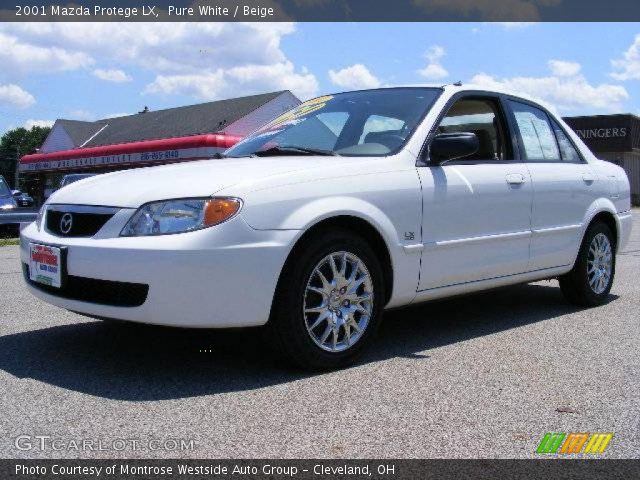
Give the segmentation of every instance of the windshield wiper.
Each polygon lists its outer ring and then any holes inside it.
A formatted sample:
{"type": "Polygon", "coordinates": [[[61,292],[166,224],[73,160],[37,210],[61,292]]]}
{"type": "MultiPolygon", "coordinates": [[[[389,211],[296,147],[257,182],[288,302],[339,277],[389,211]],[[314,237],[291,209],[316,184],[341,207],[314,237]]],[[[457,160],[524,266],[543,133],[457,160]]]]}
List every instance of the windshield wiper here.
{"type": "Polygon", "coordinates": [[[267,156],[292,155],[308,155],[331,156],[339,156],[339,154],[333,151],[295,146],[275,146],[265,150],[255,152],[250,156],[254,157],[267,156]]]}

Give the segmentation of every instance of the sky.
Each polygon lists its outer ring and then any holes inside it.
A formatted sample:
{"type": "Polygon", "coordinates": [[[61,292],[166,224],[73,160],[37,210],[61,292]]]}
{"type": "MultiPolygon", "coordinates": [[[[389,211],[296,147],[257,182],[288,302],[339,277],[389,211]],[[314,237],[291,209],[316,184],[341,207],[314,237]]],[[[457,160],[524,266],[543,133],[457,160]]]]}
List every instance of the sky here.
{"type": "Polygon", "coordinates": [[[555,106],[564,115],[583,115],[631,112],[640,116],[640,23],[525,23],[154,23],[4,23],[0,24],[0,134],[18,126],[51,125],[56,118],[91,120],[136,113],[146,106],[153,110],[288,88],[301,99],[338,91],[394,85],[472,83],[486,87],[501,86],[537,97],[555,106]]]}

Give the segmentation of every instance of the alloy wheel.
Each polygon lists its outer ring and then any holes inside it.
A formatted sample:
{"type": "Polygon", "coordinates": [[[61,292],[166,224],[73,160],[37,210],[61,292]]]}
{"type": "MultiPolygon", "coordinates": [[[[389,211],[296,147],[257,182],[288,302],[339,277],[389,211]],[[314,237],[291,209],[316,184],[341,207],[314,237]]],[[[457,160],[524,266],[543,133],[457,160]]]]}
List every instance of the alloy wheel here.
{"type": "Polygon", "coordinates": [[[374,302],[374,290],[370,274],[364,262],[355,254],[344,251],[331,253],[318,262],[312,271],[304,291],[303,315],[307,331],[314,343],[325,351],[338,352],[347,350],[362,338],[371,318],[374,302]]]}
{"type": "Polygon", "coordinates": [[[587,262],[587,273],[589,284],[593,292],[597,294],[603,293],[607,288],[611,279],[613,264],[613,256],[611,244],[607,236],[602,233],[598,233],[593,239],[589,248],[587,262]]]}

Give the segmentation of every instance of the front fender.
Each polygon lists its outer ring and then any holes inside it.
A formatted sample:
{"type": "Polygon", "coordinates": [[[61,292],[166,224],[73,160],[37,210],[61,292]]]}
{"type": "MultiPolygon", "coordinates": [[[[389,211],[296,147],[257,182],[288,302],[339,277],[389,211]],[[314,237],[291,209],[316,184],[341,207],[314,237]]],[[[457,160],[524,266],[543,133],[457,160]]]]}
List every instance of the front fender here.
{"type": "Polygon", "coordinates": [[[353,191],[345,194],[346,186],[330,182],[303,183],[244,193],[245,206],[241,215],[252,228],[262,230],[294,230],[298,232],[291,248],[308,229],[325,220],[340,216],[351,216],[366,221],[379,232],[388,249],[394,275],[394,286],[388,306],[396,306],[408,303],[415,297],[418,282],[420,258],[420,249],[414,247],[421,244],[421,193],[416,171],[407,170],[386,173],[384,178],[377,175],[362,175],[351,187],[353,191]],[[397,185],[396,189],[389,189],[388,184],[397,185]],[[329,193],[339,187],[341,192],[329,193]]]}

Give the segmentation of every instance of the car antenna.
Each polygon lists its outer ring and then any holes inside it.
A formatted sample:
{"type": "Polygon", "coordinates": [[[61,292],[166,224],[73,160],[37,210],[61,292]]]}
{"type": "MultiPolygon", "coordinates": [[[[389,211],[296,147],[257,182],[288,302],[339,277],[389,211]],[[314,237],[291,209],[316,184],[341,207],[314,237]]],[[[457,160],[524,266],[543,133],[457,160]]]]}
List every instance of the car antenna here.
{"type": "Polygon", "coordinates": [[[441,88],[443,88],[449,85],[452,85],[457,87],[461,87],[463,85],[462,82],[463,81],[458,81],[452,84],[445,84],[440,87],[441,88]]]}

